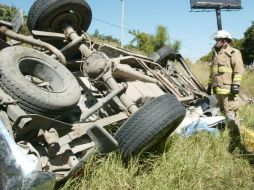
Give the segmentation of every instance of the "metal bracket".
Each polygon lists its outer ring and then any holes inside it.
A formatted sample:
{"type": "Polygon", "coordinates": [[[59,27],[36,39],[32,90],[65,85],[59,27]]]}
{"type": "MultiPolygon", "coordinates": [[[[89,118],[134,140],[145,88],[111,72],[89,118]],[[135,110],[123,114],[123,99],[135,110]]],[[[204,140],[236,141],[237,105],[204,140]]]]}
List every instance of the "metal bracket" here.
{"type": "Polygon", "coordinates": [[[13,129],[16,130],[16,135],[17,137],[22,136],[23,138],[27,138],[29,137],[25,135],[31,132],[39,131],[39,129],[46,130],[51,128],[55,128],[56,130],[60,129],[62,130],[67,129],[71,130],[72,126],[72,125],[49,118],[40,115],[34,114],[28,114],[26,115],[22,115],[17,118],[13,124],[13,129]],[[29,118],[32,120],[29,122],[21,128],[20,129],[19,124],[24,118],[29,118]]]}
{"type": "Polygon", "coordinates": [[[4,106],[13,105],[17,105],[18,100],[6,99],[1,99],[0,97],[0,105],[4,106]]]}
{"type": "Polygon", "coordinates": [[[103,154],[109,153],[110,152],[114,150],[118,147],[118,143],[104,128],[97,126],[99,125],[95,125],[93,126],[87,130],[87,133],[90,138],[95,142],[95,144],[99,146],[99,152],[103,154]]]}

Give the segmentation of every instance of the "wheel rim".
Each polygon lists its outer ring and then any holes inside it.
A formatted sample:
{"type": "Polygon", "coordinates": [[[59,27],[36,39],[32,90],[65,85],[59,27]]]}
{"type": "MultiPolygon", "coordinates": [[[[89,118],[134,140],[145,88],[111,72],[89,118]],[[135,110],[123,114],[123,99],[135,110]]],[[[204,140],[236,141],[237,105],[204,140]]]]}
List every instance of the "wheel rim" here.
{"type": "Polygon", "coordinates": [[[82,20],[79,14],[73,10],[69,10],[68,12],[64,12],[58,15],[54,18],[50,24],[50,27],[52,31],[58,31],[62,30],[65,26],[66,25],[71,25],[73,28],[78,29],[82,24],[82,20]]]}
{"type": "Polygon", "coordinates": [[[38,88],[47,92],[54,93],[59,93],[65,91],[66,89],[64,82],[64,80],[53,68],[49,67],[45,61],[35,58],[27,57],[19,60],[18,63],[19,70],[23,77],[30,82],[30,83],[38,88]]]}

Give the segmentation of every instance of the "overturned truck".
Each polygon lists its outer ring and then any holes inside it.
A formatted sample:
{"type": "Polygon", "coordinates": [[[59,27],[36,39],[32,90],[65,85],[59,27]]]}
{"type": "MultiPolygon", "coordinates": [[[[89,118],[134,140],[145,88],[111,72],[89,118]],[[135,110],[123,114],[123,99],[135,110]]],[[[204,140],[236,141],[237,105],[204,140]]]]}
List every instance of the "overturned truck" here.
{"type": "Polygon", "coordinates": [[[147,57],[105,44],[99,44],[92,41],[86,33],[92,19],[92,12],[87,2],[80,0],[36,0],[30,10],[28,16],[28,27],[33,37],[22,35],[18,33],[23,17],[18,13],[11,23],[4,21],[0,21],[0,93],[1,100],[0,149],[0,173],[3,189],[19,187],[26,188],[35,187],[39,188],[54,187],[55,181],[60,182],[68,178],[82,168],[82,164],[92,153],[97,152],[104,154],[116,149],[120,151],[124,160],[150,149],[168,137],[182,121],[189,106],[200,103],[208,97],[204,88],[191,72],[181,55],[174,52],[167,46],[147,57]]]}

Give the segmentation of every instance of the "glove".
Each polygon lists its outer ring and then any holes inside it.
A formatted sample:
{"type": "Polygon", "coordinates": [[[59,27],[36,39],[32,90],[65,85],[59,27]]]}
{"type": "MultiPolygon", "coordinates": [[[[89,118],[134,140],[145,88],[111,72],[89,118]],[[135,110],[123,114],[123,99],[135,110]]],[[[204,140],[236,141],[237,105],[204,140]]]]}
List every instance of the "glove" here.
{"type": "Polygon", "coordinates": [[[211,95],[212,88],[210,84],[209,83],[207,90],[207,94],[210,95],[211,95]]]}
{"type": "Polygon", "coordinates": [[[240,86],[235,84],[232,84],[231,87],[231,93],[234,95],[238,94],[240,89],[240,86]]]}

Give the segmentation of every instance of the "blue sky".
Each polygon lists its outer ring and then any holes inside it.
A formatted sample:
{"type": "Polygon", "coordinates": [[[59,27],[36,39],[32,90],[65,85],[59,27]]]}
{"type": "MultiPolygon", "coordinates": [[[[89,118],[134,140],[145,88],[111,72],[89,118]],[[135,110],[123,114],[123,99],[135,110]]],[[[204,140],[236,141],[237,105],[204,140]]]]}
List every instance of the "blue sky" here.
{"type": "MultiPolygon", "coordinates": [[[[187,57],[194,61],[209,52],[214,43],[211,37],[217,30],[216,14],[214,11],[210,12],[190,12],[190,0],[125,0],[125,28],[130,29],[135,29],[147,33],[154,34],[157,26],[162,25],[167,27],[171,41],[179,40],[183,43],[180,52],[184,57],[187,57]]],[[[119,27],[121,26],[121,0],[87,0],[92,9],[94,18],[88,31],[88,33],[94,33],[95,29],[98,29],[101,34],[110,35],[119,39],[121,38],[121,30],[119,27]],[[119,26],[117,27],[110,25],[98,20],[101,20],[119,26]]],[[[222,25],[223,29],[228,31],[236,38],[242,38],[244,33],[254,20],[254,0],[242,0],[242,5],[243,9],[238,11],[222,11],[222,25]]],[[[24,10],[26,14],[35,0],[0,0],[0,3],[9,5],[13,5],[24,10]]],[[[124,44],[127,44],[133,38],[126,29],[124,32],[124,44]]]]}

